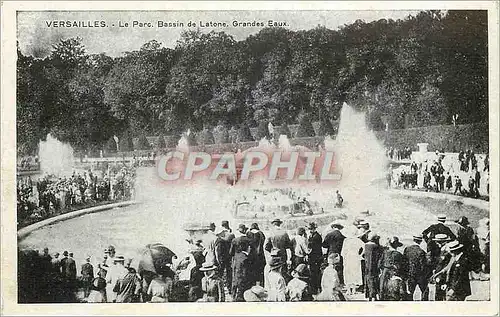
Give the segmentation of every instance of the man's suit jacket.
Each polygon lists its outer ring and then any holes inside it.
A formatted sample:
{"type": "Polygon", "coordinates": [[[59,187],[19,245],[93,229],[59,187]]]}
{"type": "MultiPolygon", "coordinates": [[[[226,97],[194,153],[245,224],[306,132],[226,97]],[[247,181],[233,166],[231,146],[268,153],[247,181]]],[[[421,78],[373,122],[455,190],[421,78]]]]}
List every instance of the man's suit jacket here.
{"type": "Polygon", "coordinates": [[[242,235],[237,237],[232,240],[229,252],[230,256],[234,256],[237,253],[242,251],[246,251],[248,245],[249,246],[251,242],[251,241],[246,235],[242,235]]]}
{"type": "Polygon", "coordinates": [[[233,275],[232,282],[233,289],[236,288],[243,290],[246,290],[250,288],[252,283],[250,271],[250,266],[251,264],[248,258],[248,255],[243,252],[238,252],[233,256],[232,271],[233,275]]]}
{"type": "Polygon", "coordinates": [[[321,235],[317,232],[315,232],[309,237],[308,242],[308,248],[312,250],[311,251],[309,255],[309,261],[314,263],[323,261],[322,244],[322,239],[321,235]]]}
{"type": "Polygon", "coordinates": [[[341,254],[344,240],[346,237],[338,230],[333,230],[326,235],[323,242],[323,247],[328,249],[328,254],[332,253],[336,253],[341,254]]]}
{"type": "Polygon", "coordinates": [[[73,258],[63,258],[61,261],[61,267],[63,276],[67,277],[65,278],[75,279],[76,277],[76,264],[73,258]]]}
{"type": "Polygon", "coordinates": [[[471,295],[471,287],[469,278],[469,274],[468,261],[463,253],[458,260],[452,260],[454,261],[451,265],[450,270],[448,274],[447,285],[447,290],[453,289],[455,296],[461,296],[465,297],[471,295]]]}
{"type": "Polygon", "coordinates": [[[281,256],[282,260],[287,261],[287,256],[286,249],[292,250],[292,243],[287,232],[280,228],[274,230],[272,234],[268,237],[266,242],[265,249],[266,251],[271,252],[272,249],[278,249],[281,256]]]}
{"type": "Polygon", "coordinates": [[[250,240],[251,246],[252,247],[251,252],[252,256],[255,257],[255,261],[256,263],[264,266],[265,264],[264,247],[265,239],[265,235],[259,230],[252,230],[248,231],[247,236],[250,240]]]}
{"type": "Polygon", "coordinates": [[[437,224],[433,224],[423,231],[422,234],[426,242],[427,242],[431,240],[438,234],[446,234],[452,240],[456,239],[456,235],[452,232],[450,228],[443,223],[435,223],[437,224]]]}
{"type": "Polygon", "coordinates": [[[405,248],[404,252],[404,256],[408,259],[408,266],[409,264],[408,273],[408,278],[415,280],[420,280],[426,278],[428,273],[427,261],[426,252],[418,245],[414,244],[409,246],[405,248]]]}

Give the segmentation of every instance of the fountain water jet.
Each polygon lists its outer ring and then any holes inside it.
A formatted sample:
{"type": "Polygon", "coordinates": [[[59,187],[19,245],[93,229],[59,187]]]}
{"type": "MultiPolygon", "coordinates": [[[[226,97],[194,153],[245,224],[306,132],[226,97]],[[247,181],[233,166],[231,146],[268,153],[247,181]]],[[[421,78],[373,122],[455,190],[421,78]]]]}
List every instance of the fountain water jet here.
{"type": "Polygon", "coordinates": [[[69,144],[61,142],[50,134],[48,134],[46,140],[47,141],[39,141],[39,151],[40,169],[43,174],[49,174],[66,176],[72,174],[74,163],[73,148],[69,144]]]}

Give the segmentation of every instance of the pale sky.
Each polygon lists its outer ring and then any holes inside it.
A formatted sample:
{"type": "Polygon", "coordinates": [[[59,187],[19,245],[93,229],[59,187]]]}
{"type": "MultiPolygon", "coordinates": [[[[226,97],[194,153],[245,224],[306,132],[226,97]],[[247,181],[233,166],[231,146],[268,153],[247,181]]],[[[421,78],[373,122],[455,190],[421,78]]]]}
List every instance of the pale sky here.
{"type": "Polygon", "coordinates": [[[266,24],[271,20],[287,23],[287,28],[291,30],[306,30],[321,25],[331,29],[336,29],[340,26],[352,23],[358,19],[368,22],[381,19],[403,19],[409,15],[416,15],[420,11],[365,11],[28,11],[18,12],[17,20],[18,26],[18,40],[22,53],[28,55],[47,55],[53,45],[61,39],[79,36],[83,41],[88,53],[105,53],[110,56],[118,56],[127,51],[137,50],[145,43],[154,39],[161,43],[166,47],[174,47],[183,30],[198,28],[200,22],[226,22],[228,27],[214,27],[199,28],[204,31],[223,31],[232,35],[237,40],[241,40],[252,34],[257,33],[263,27],[236,27],[232,25],[233,21],[248,22],[258,21],[266,24]],[[48,27],[49,22],[58,20],[85,23],[97,21],[105,21],[106,27],[48,27]],[[185,27],[158,27],[158,21],[173,22],[183,22],[185,27]],[[133,20],[143,22],[151,22],[153,27],[132,27],[133,20]],[[129,23],[130,27],[118,27],[120,21],[129,23]],[[198,27],[191,28],[187,26],[189,21],[195,22],[198,27]]]}

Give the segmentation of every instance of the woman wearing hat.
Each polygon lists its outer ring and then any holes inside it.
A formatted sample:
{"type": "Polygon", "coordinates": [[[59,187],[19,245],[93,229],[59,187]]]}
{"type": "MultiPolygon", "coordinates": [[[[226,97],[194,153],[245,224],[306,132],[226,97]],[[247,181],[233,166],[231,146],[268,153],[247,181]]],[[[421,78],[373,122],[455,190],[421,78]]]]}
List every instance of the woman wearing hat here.
{"type": "Polygon", "coordinates": [[[169,302],[170,296],[172,292],[173,284],[173,280],[169,277],[162,274],[157,274],[153,279],[149,285],[147,292],[148,297],[151,298],[150,302],[169,302]]]}
{"type": "Polygon", "coordinates": [[[381,258],[379,263],[379,267],[382,273],[380,279],[380,300],[390,300],[388,297],[388,281],[395,275],[400,277],[404,279],[408,268],[408,262],[405,258],[402,253],[396,249],[403,246],[398,237],[392,237],[388,242],[388,249],[384,251],[381,258]]]}
{"type": "Polygon", "coordinates": [[[106,291],[106,282],[105,278],[107,273],[108,268],[109,268],[107,264],[101,264],[96,277],[92,281],[90,287],[90,292],[86,302],[91,303],[103,303],[107,302],[106,291]]]}
{"type": "Polygon", "coordinates": [[[202,279],[202,287],[203,297],[201,301],[206,302],[225,302],[224,284],[222,280],[216,275],[216,271],[217,267],[212,263],[204,262],[199,270],[204,273],[205,276],[202,279]]]}
{"type": "Polygon", "coordinates": [[[306,264],[301,263],[292,272],[292,280],[288,284],[286,288],[286,294],[290,301],[309,301],[313,300],[312,294],[308,284],[310,275],[306,264]]]}
{"type": "Polygon", "coordinates": [[[275,255],[277,256],[272,256],[269,264],[270,271],[267,275],[267,281],[266,288],[268,292],[268,301],[277,302],[286,301],[286,283],[281,271],[284,264],[286,264],[279,255],[275,255]]]}
{"type": "Polygon", "coordinates": [[[329,254],[327,259],[328,265],[323,272],[321,283],[321,287],[322,291],[318,295],[316,299],[318,301],[345,301],[345,298],[341,291],[342,287],[337,269],[337,267],[341,262],[340,255],[336,253],[329,254]]]}
{"type": "Polygon", "coordinates": [[[266,289],[259,285],[256,285],[244,292],[244,298],[245,302],[263,302],[267,301],[268,294],[267,293],[266,289]]]}

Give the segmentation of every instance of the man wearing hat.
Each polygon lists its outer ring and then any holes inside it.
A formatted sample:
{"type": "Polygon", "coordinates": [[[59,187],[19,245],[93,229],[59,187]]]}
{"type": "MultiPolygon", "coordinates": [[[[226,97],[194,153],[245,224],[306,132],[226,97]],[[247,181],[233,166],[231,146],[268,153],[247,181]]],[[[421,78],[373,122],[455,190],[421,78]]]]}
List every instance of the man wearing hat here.
{"type": "Polygon", "coordinates": [[[413,235],[413,244],[406,247],[403,254],[408,260],[408,277],[407,281],[408,287],[408,291],[412,299],[417,285],[418,285],[422,293],[422,300],[428,300],[428,280],[429,270],[427,264],[426,252],[421,248],[421,244],[424,238],[420,235],[413,235]]]}
{"type": "Polygon", "coordinates": [[[61,264],[62,274],[65,280],[67,288],[71,290],[73,290],[76,285],[76,274],[77,276],[76,264],[73,258],[67,256],[69,255],[68,251],[64,251],[63,254],[64,258],[61,260],[61,264]]]}
{"type": "Polygon", "coordinates": [[[221,278],[224,278],[228,290],[231,290],[231,286],[232,282],[231,281],[232,277],[231,264],[231,258],[230,251],[232,242],[235,236],[232,232],[232,230],[229,226],[229,221],[223,220],[221,223],[221,228],[222,232],[219,236],[223,245],[223,250],[221,256],[221,262],[219,263],[220,267],[219,269],[221,278]]]}
{"type": "Polygon", "coordinates": [[[452,255],[451,264],[447,278],[446,283],[446,301],[464,301],[467,296],[471,295],[471,287],[469,278],[469,274],[468,263],[463,251],[464,246],[457,241],[456,240],[454,244],[447,246],[452,255]]]}
{"type": "Polygon", "coordinates": [[[234,244],[233,244],[235,252],[234,254],[232,266],[232,286],[231,295],[233,296],[233,300],[238,302],[244,301],[243,295],[245,291],[249,289],[252,285],[251,268],[252,265],[250,255],[251,246],[250,245],[250,240],[245,236],[234,238],[233,242],[238,239],[238,241],[234,244]]]}
{"type": "Polygon", "coordinates": [[[433,244],[434,242],[438,251],[436,256],[428,252],[430,258],[429,262],[429,270],[431,270],[433,274],[430,279],[431,283],[435,284],[435,289],[436,287],[434,298],[435,301],[441,301],[445,300],[445,278],[443,278],[442,273],[446,272],[446,268],[450,262],[451,257],[451,253],[449,253],[447,246],[450,242],[450,240],[446,234],[437,234],[433,240],[433,244]]]}
{"type": "Polygon", "coordinates": [[[471,270],[478,271],[481,267],[481,262],[480,264],[481,257],[479,249],[479,241],[473,229],[469,226],[469,222],[467,217],[463,216],[456,221],[459,226],[459,229],[457,235],[457,239],[463,246],[463,251],[466,257],[470,262],[470,266],[471,270]]]}
{"type": "MultiPolygon", "coordinates": [[[[331,224],[332,231],[329,232],[325,237],[322,244],[323,248],[327,249],[327,254],[337,253],[338,255],[342,254],[342,249],[344,241],[346,237],[340,232],[344,227],[339,222],[335,222],[331,224]]],[[[343,267],[343,259],[340,255],[340,263],[337,270],[339,275],[339,277],[341,284],[344,284],[343,267]]]]}
{"type": "Polygon", "coordinates": [[[206,239],[204,239],[204,247],[205,245],[204,255],[207,262],[210,262],[215,264],[218,265],[216,257],[216,248],[215,246],[217,237],[215,233],[216,227],[214,222],[210,223],[208,233],[207,231],[206,239]]]}
{"type": "Polygon", "coordinates": [[[428,243],[428,241],[432,240],[437,234],[446,234],[449,238],[453,240],[457,238],[456,237],[455,235],[449,227],[445,225],[446,219],[446,215],[442,214],[441,214],[437,216],[437,222],[431,225],[426,229],[422,232],[423,239],[428,243]]]}
{"type": "Polygon", "coordinates": [[[259,282],[261,286],[264,285],[264,270],[266,263],[264,252],[264,244],[266,238],[264,234],[260,229],[257,223],[251,223],[250,229],[247,233],[248,238],[250,239],[251,249],[251,255],[253,260],[253,264],[252,268],[255,282],[259,282]]]}
{"type": "Polygon", "coordinates": [[[403,279],[405,279],[407,275],[408,268],[408,264],[407,260],[402,253],[396,249],[403,246],[398,237],[392,237],[388,242],[388,249],[383,253],[381,258],[379,264],[381,270],[380,285],[380,300],[384,301],[389,299],[388,296],[388,283],[391,278],[395,275],[403,279]]]}
{"type": "Polygon", "coordinates": [[[82,265],[81,270],[82,279],[84,290],[84,296],[86,297],[89,295],[90,291],[90,286],[94,278],[94,273],[93,266],[90,262],[91,256],[87,255],[86,259],[86,263],[82,265]]]}
{"type": "Polygon", "coordinates": [[[265,250],[269,252],[273,249],[277,249],[280,250],[281,259],[287,264],[288,258],[287,251],[288,249],[291,255],[292,249],[292,243],[287,232],[281,228],[282,221],[279,219],[275,219],[270,223],[273,225],[272,232],[268,238],[265,245],[265,250]]]}
{"type": "Polygon", "coordinates": [[[237,235],[232,241],[229,252],[230,256],[234,256],[237,252],[246,251],[247,246],[250,244],[250,240],[247,235],[248,228],[247,228],[245,224],[241,224],[238,226],[238,230],[237,235]]]}
{"type": "Polygon", "coordinates": [[[218,277],[216,273],[217,267],[212,263],[204,262],[199,270],[204,273],[205,276],[202,279],[202,283],[203,302],[225,302],[224,284],[222,280],[218,277]]]}
{"type": "Polygon", "coordinates": [[[310,270],[310,276],[311,274],[310,283],[311,290],[315,295],[319,288],[321,280],[321,265],[323,261],[322,246],[322,239],[321,235],[317,231],[317,227],[316,223],[312,222],[308,226],[309,231],[308,242],[308,248],[311,250],[308,257],[308,262],[310,270]]]}
{"type": "MultiPolygon", "coordinates": [[[[423,238],[427,245],[427,252],[429,252],[431,259],[435,260],[439,256],[440,252],[440,248],[436,242],[435,238],[437,234],[442,234],[446,235],[449,239],[448,241],[457,239],[455,235],[448,226],[445,225],[446,215],[442,214],[437,216],[437,222],[431,225],[426,229],[422,233],[423,238]]],[[[435,262],[434,260],[430,262],[435,262]]]]}

